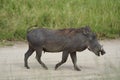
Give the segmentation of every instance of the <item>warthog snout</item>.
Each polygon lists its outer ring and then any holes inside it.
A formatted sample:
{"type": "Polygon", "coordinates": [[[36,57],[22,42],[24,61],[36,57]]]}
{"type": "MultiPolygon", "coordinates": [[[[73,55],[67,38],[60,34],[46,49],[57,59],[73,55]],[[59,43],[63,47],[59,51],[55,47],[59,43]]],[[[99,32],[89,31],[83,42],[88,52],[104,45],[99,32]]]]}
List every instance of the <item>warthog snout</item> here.
{"type": "Polygon", "coordinates": [[[103,48],[103,46],[101,46],[97,40],[97,39],[93,41],[92,41],[89,46],[88,49],[93,52],[96,54],[94,55],[101,56],[99,55],[104,55],[106,53],[103,48]]]}
{"type": "Polygon", "coordinates": [[[104,55],[106,52],[105,53],[104,49],[101,50],[101,55],[104,55]]]}
{"type": "Polygon", "coordinates": [[[103,46],[101,46],[101,48],[98,52],[98,56],[100,56],[100,54],[103,55],[106,53],[103,48],[103,46]]]}

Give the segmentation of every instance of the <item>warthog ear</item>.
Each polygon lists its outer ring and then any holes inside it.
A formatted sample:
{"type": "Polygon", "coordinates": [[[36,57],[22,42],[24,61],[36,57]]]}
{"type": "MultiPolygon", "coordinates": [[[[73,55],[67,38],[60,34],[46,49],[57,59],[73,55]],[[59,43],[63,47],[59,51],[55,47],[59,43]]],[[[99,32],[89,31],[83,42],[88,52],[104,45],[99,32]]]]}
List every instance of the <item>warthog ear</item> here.
{"type": "Polygon", "coordinates": [[[91,28],[89,26],[85,26],[87,27],[84,27],[83,31],[83,35],[84,33],[85,35],[91,32],[91,28]]]}
{"type": "Polygon", "coordinates": [[[86,26],[85,29],[86,31],[91,32],[91,28],[88,26],[86,26]]]}

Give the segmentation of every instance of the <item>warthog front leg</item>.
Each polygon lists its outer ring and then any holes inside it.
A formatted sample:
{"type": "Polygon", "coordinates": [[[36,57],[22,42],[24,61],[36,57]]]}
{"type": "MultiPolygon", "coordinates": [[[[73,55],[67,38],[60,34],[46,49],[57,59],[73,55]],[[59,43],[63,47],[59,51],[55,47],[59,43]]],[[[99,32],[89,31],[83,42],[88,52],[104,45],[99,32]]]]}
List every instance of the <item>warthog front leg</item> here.
{"type": "Polygon", "coordinates": [[[74,53],[70,53],[70,54],[74,67],[75,70],[80,71],[80,70],[77,65],[77,61],[76,52],[72,52],[74,53]]]}
{"type": "Polygon", "coordinates": [[[48,69],[46,65],[41,61],[42,51],[42,49],[36,49],[36,57],[37,61],[41,64],[41,66],[47,70],[48,69]]]}
{"type": "Polygon", "coordinates": [[[57,63],[55,67],[55,70],[64,63],[66,62],[69,54],[68,52],[64,51],[62,55],[62,58],[61,62],[57,63]]]}

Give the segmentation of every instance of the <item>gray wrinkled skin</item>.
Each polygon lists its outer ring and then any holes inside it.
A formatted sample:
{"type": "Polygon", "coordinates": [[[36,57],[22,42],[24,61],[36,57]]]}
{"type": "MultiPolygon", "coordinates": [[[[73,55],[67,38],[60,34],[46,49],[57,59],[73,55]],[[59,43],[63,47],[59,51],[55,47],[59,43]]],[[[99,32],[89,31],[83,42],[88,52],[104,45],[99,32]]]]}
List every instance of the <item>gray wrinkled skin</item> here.
{"type": "Polygon", "coordinates": [[[61,65],[66,62],[67,59],[69,54],[70,54],[75,70],[80,71],[80,70],[77,65],[76,62],[77,62],[76,53],[77,51],[81,51],[80,52],[86,49],[88,49],[93,52],[98,56],[106,54],[105,53],[105,52],[101,45],[99,43],[96,37],[96,34],[91,31],[90,27],[83,27],[81,28],[75,29],[73,28],[57,30],[53,30],[42,28],[32,30],[27,33],[27,39],[29,44],[29,48],[27,52],[26,51],[24,60],[25,62],[25,66],[28,70],[29,68],[27,60],[28,60],[28,59],[35,50],[36,52],[36,58],[39,63],[46,69],[48,69],[47,67],[41,60],[42,51],[47,52],[63,52],[62,58],[61,62],[57,63],[55,67],[56,70],[60,65],[61,65]]]}

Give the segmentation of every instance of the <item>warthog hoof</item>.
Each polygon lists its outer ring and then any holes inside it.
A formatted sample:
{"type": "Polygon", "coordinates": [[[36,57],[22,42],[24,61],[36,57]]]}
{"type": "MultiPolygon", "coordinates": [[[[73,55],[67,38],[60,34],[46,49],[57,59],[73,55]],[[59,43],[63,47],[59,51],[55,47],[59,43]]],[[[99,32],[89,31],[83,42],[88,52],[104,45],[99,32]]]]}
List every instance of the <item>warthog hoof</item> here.
{"type": "Polygon", "coordinates": [[[77,66],[76,68],[73,68],[77,71],[81,71],[81,68],[80,70],[77,66]]]}
{"type": "Polygon", "coordinates": [[[28,66],[24,66],[27,68],[25,69],[30,69],[30,67],[28,66]]]}

